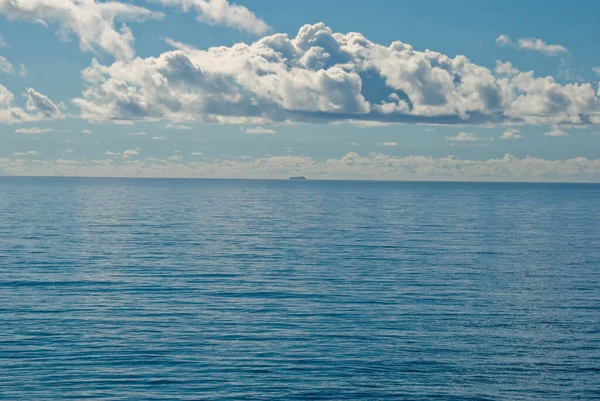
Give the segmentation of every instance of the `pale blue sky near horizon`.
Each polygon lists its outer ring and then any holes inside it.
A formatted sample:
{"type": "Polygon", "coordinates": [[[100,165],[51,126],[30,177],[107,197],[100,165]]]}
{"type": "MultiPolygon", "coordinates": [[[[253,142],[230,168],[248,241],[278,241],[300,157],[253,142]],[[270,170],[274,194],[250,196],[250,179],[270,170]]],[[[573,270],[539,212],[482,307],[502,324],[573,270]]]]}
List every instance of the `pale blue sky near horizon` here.
{"type": "MultiPolygon", "coordinates": [[[[77,34],[70,33],[67,40],[60,36],[60,24],[47,20],[47,26],[3,13],[0,0],[0,33],[4,46],[0,46],[0,55],[13,66],[12,74],[0,69],[0,84],[14,94],[14,105],[26,110],[26,89],[32,88],[48,97],[61,109],[62,117],[0,122],[0,158],[33,160],[52,162],[61,158],[81,162],[104,159],[113,154],[122,155],[127,150],[136,150],[130,157],[113,157],[114,162],[160,158],[179,163],[250,157],[300,156],[319,161],[342,157],[351,151],[363,155],[382,153],[393,157],[420,156],[442,158],[452,154],[458,158],[483,161],[502,157],[507,153],[518,158],[530,156],[546,160],[564,160],[576,158],[600,159],[600,126],[592,123],[574,124],[548,121],[520,124],[455,124],[443,125],[422,123],[378,124],[358,124],[343,120],[320,122],[295,121],[267,123],[224,124],[174,120],[149,116],[146,121],[135,121],[133,125],[119,125],[80,117],[80,110],[73,102],[88,86],[81,76],[95,57],[101,65],[110,66],[116,58],[97,46],[94,52],[81,49],[77,34]],[[510,139],[500,139],[507,130],[513,133],[510,139]]],[[[417,2],[378,0],[367,5],[359,0],[284,2],[269,0],[239,0],[234,3],[245,7],[270,26],[268,31],[258,34],[224,24],[211,24],[196,20],[196,13],[147,1],[121,1],[165,14],[162,18],[125,22],[135,39],[132,46],[138,58],[158,57],[173,48],[165,39],[171,39],[201,49],[244,42],[250,44],[265,36],[283,32],[293,39],[303,25],[322,22],[335,33],[359,32],[372,42],[385,46],[399,40],[419,51],[430,49],[452,58],[463,54],[473,63],[493,72],[497,61],[509,62],[520,71],[534,71],[536,77],[552,77],[559,85],[588,84],[597,92],[600,72],[600,47],[599,2],[581,1],[576,5],[563,1],[506,1],[501,3],[466,0],[455,2],[432,0],[417,2]],[[548,45],[560,45],[566,51],[558,50],[555,54],[517,47],[520,38],[539,38],[548,45]],[[496,41],[501,34],[511,37],[511,45],[500,46],[496,41]]],[[[122,29],[118,16],[114,30],[122,29]]]]}

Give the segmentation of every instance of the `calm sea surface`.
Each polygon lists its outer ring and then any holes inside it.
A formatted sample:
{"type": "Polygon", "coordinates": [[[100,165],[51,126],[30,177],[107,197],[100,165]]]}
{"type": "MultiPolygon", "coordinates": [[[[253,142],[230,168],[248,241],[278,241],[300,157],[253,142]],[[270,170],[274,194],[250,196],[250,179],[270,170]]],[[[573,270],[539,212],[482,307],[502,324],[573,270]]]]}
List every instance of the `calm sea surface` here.
{"type": "Polygon", "coordinates": [[[409,400],[600,400],[600,185],[195,180],[173,180],[0,178],[0,399],[21,400],[109,399],[114,400],[409,400]]]}

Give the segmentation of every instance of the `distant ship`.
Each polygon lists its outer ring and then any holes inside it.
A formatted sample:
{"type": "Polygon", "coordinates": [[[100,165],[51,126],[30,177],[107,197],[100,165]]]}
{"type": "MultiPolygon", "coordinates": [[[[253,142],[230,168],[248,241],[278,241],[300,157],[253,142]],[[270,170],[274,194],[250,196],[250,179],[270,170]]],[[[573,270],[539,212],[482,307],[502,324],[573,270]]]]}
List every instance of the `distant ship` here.
{"type": "Polygon", "coordinates": [[[293,176],[295,177],[291,177],[288,179],[293,180],[306,180],[306,177],[302,176],[293,176]]]}

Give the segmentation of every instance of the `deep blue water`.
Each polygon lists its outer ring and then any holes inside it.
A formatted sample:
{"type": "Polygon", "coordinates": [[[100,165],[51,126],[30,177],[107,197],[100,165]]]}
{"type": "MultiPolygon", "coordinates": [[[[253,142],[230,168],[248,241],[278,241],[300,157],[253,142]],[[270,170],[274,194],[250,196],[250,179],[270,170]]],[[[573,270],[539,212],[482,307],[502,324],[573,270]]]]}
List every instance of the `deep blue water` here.
{"type": "Polygon", "coordinates": [[[107,399],[116,400],[319,400],[505,400],[600,400],[600,185],[196,180],[169,180],[0,178],[0,398],[19,400],[107,399]]]}

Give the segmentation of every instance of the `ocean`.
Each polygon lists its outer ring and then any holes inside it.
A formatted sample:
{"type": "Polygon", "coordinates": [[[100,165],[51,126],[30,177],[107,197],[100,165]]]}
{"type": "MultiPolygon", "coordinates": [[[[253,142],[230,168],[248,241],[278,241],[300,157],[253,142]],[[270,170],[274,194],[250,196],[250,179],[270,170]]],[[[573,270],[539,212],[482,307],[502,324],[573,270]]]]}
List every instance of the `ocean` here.
{"type": "Polygon", "coordinates": [[[32,178],[1,177],[0,182],[0,399],[13,400],[490,400],[600,400],[600,184],[431,183],[326,181],[32,178]]]}

